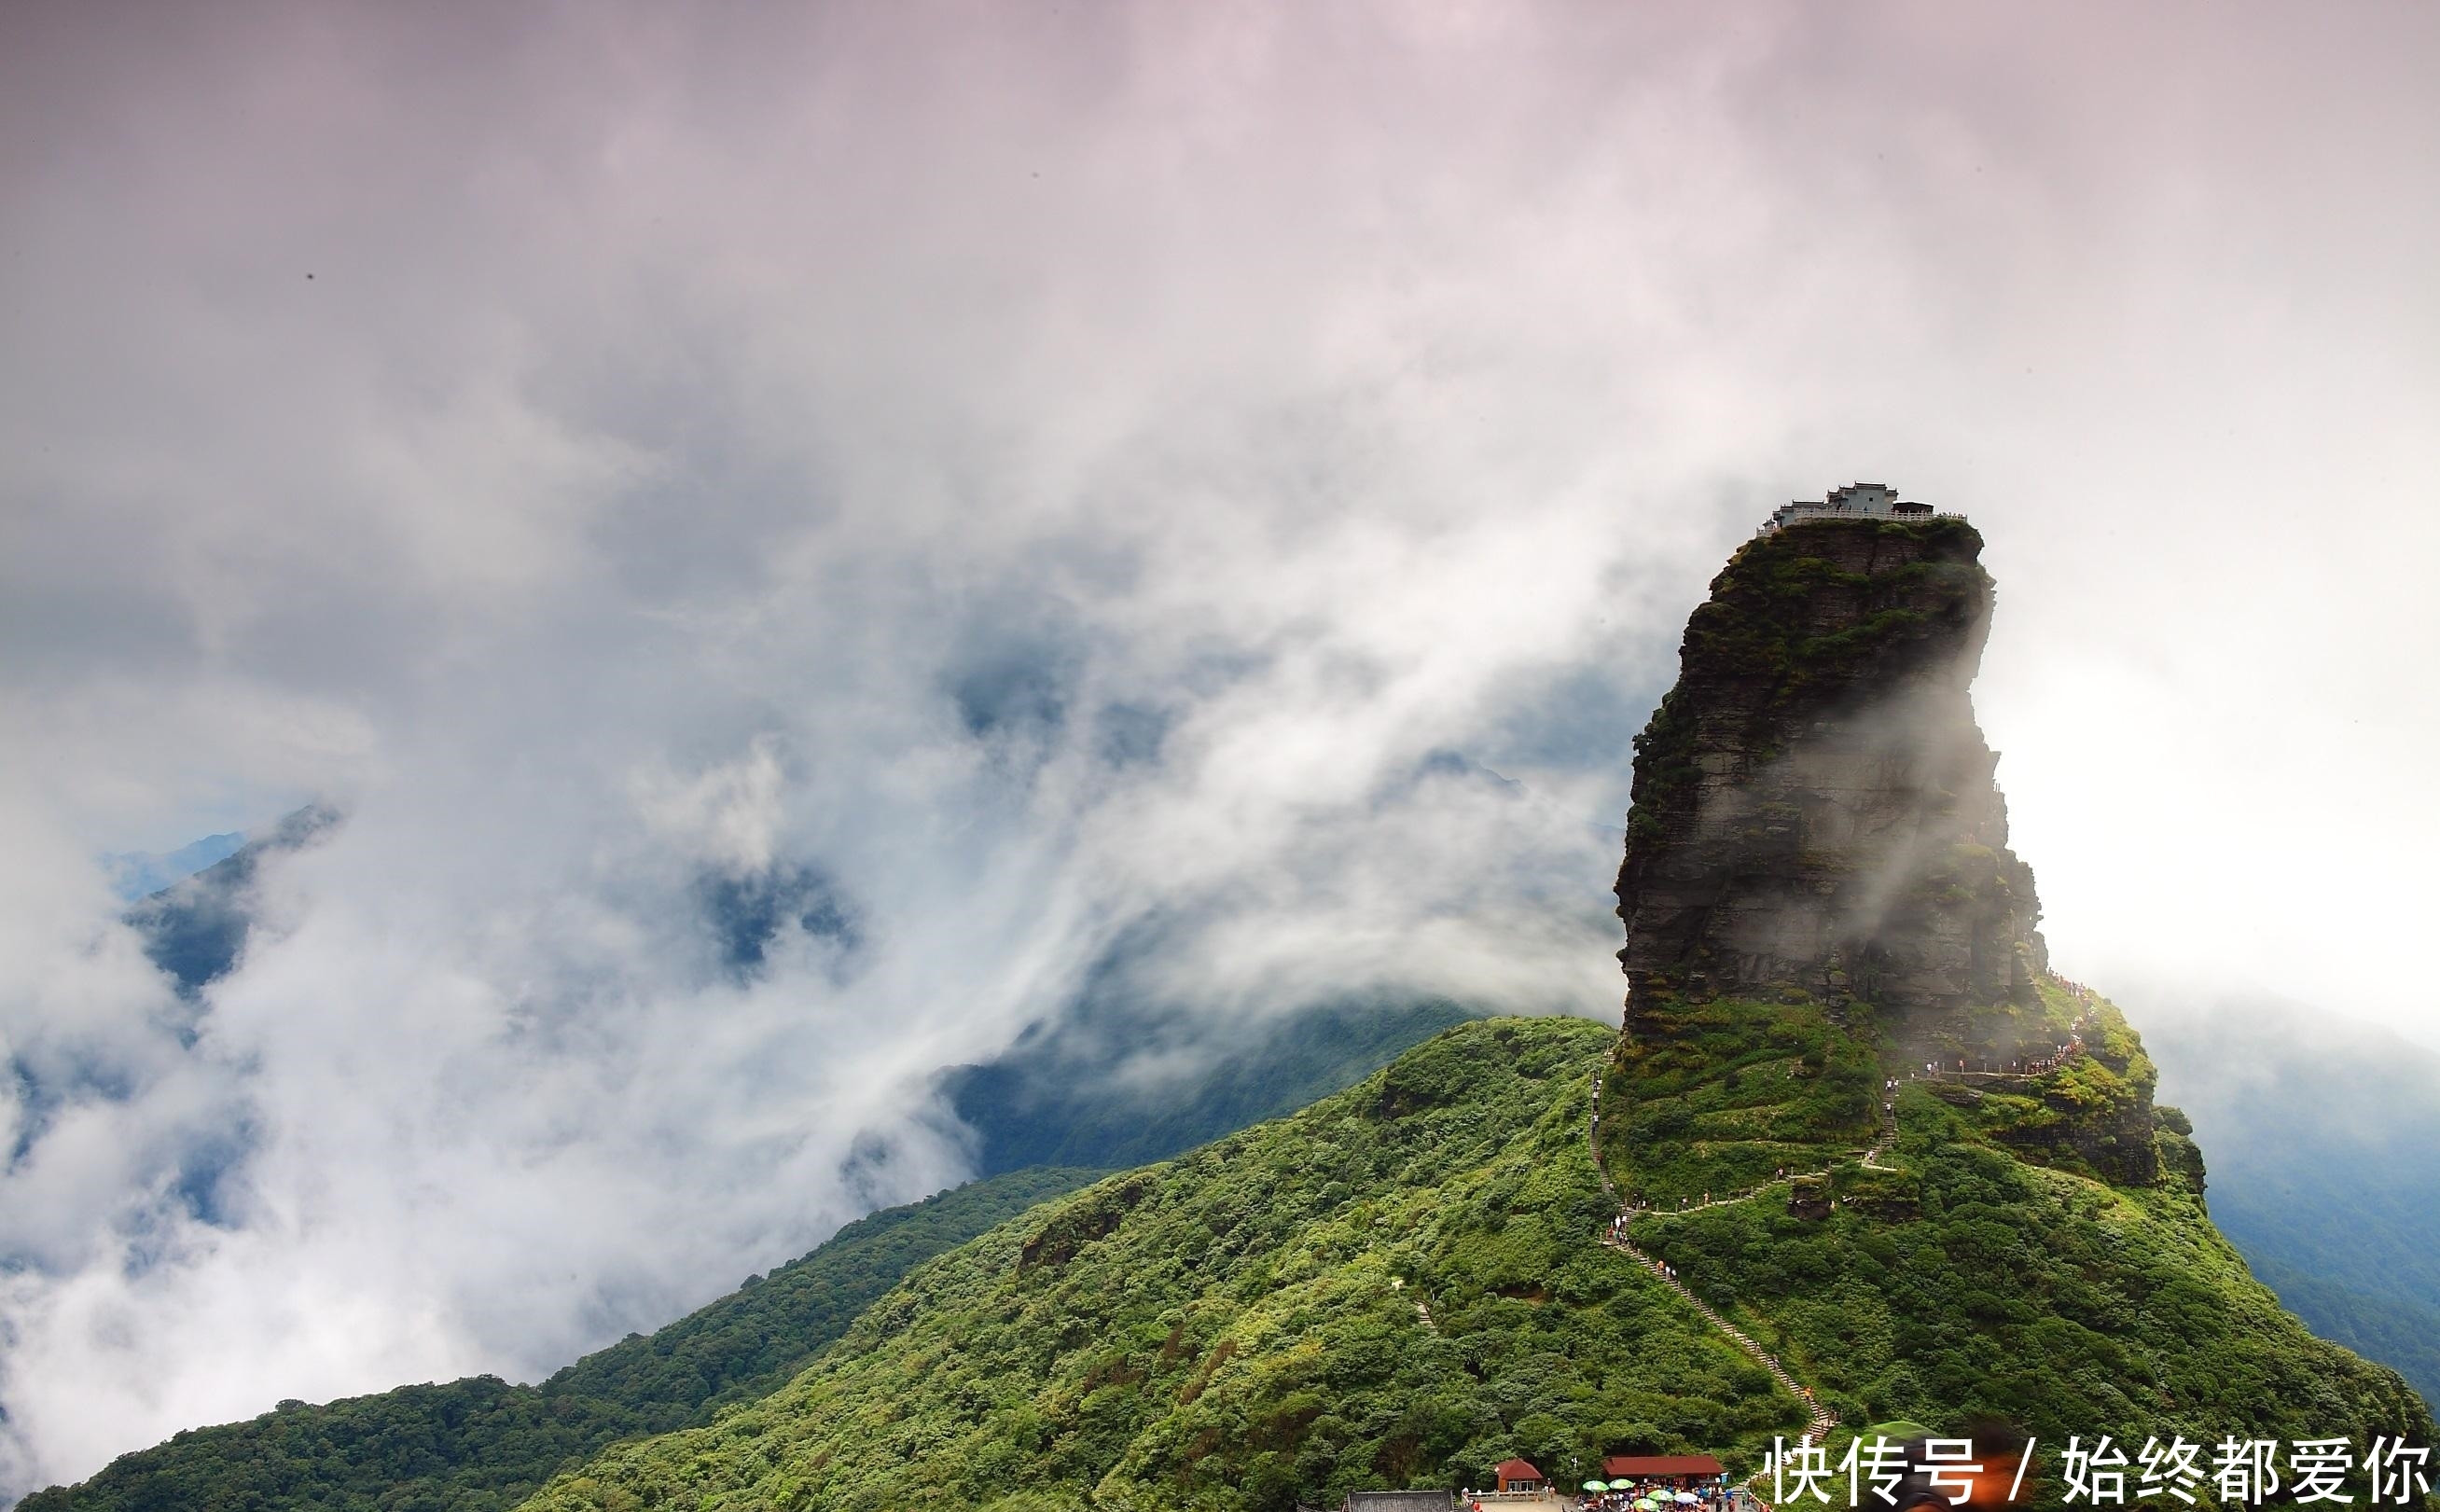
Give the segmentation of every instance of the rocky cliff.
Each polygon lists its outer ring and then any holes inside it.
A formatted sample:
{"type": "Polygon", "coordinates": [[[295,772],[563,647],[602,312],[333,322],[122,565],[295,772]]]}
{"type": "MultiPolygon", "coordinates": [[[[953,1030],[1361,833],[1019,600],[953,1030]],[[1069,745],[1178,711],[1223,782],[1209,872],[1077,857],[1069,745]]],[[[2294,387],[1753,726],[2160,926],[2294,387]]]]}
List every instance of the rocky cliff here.
{"type": "MultiPolygon", "coordinates": [[[[1978,534],[1961,519],[1861,517],[1795,518],[1735,553],[1687,624],[1680,677],[1637,744],[1633,809],[1619,889],[1629,1010],[1596,1094],[1593,1133],[1606,1176],[1628,1205],[1627,1235],[1774,1355],[1848,1428],[1896,1417],[1950,1425],[1984,1413],[2018,1421],[2054,1444],[2107,1419],[2123,1440],[2224,1432],[2209,1424],[2286,1411],[2336,1424],[2354,1412],[2322,1391],[2356,1368],[2281,1312],[2210,1223],[2202,1155],[2182,1114],[2153,1102],[2158,1073],[2136,1031],[2108,999],[2048,969],[2031,870],[2009,850],[2005,810],[1969,697],[1993,603],[1978,534]],[[2312,1359],[2286,1381],[2272,1361],[2312,1359]]],[[[2422,1432],[2425,1406],[2387,1372],[2371,1373],[2359,1425],[2389,1413],[2422,1432]]],[[[2029,1493],[2030,1506],[2060,1505],[2056,1482],[2029,1493]]]]}
{"type": "Polygon", "coordinates": [[[2046,964],[2032,872],[2008,849],[2005,807],[1968,697],[1992,610],[1992,581],[1980,566],[1981,536],[1961,518],[1828,519],[1802,522],[1750,540],[1730,562],[1686,626],[1679,679],[1637,742],[1632,809],[1617,895],[1628,940],[1620,956],[1631,984],[1629,1016],[1659,1000],[1800,994],[1835,1006],[1856,998],[1931,1022],[1982,1004],[2028,1003],[2046,964]]]}

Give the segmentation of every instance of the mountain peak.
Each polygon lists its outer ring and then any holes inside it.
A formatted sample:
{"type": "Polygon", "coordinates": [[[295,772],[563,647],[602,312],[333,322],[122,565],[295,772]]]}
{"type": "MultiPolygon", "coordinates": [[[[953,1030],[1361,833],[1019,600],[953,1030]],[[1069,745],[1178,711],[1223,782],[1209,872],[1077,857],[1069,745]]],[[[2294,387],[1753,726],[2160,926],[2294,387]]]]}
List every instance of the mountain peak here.
{"type": "Polygon", "coordinates": [[[1636,743],[1633,805],[1617,892],[1628,940],[1619,955],[1630,982],[1629,1025],[1642,1006],[1666,999],[1800,993],[1835,1006],[1856,997],[1918,1016],[1953,1016],[1977,1006],[2029,1001],[2047,963],[2031,869],[2009,850],[2005,803],[1993,779],[1997,760],[1975,721],[1968,692],[1987,632],[1993,583],[1979,562],[1982,538],[1963,518],[1914,511],[1812,513],[1774,522],[1734,554],[1687,624],[1678,680],[1636,743]]]}

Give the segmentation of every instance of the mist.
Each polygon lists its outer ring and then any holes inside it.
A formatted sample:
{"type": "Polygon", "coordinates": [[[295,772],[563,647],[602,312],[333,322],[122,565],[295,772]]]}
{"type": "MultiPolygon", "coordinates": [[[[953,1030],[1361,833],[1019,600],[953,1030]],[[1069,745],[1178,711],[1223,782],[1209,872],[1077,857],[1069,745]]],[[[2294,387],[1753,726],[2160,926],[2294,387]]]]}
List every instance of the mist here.
{"type": "Polygon", "coordinates": [[[2413,943],[2431,909],[2435,508],[2435,15],[2427,8],[1749,9],[1731,17],[1584,7],[582,9],[26,4],[0,24],[0,1019],[11,1157],[0,1182],[0,1492],[76,1478],[175,1429],[481,1370],[525,1380],[725,1291],[865,1211],[961,1179],[975,1151],[930,1087],[1063,1007],[1129,931],[1161,931],[1130,989],[1222,1024],[1365,992],[1613,1016],[1622,991],[1610,902],[1634,733],[1675,675],[1677,635],[1720,561],[1782,501],[1869,477],[1974,519],[2000,596],[1976,698],[2062,971],[2326,1002],[2440,1046],[2413,943]],[[142,956],[105,857],[160,853],[320,801],[345,823],[264,871],[246,956],[192,1003],[142,956]],[[709,897],[798,898],[741,952],[709,897]]]}

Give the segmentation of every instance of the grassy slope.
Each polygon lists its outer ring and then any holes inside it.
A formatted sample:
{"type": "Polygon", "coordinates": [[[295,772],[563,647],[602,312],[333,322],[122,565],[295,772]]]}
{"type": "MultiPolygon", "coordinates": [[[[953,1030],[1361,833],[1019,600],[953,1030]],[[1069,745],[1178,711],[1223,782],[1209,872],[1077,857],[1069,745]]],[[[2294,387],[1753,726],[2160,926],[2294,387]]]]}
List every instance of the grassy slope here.
{"type": "MultiPolygon", "coordinates": [[[[2112,1185],[2083,1158],[2073,1135],[2116,1127],[2151,1070],[2133,1033],[2105,1001],[2086,1037],[2102,1053],[2050,1079],[2046,1096],[1969,1093],[1900,1080],[1898,1143],[1867,1171],[1853,1157],[1869,1139],[1877,1069],[1856,1088],[1853,1067],[1876,1066],[1881,1048],[1868,1009],[1842,1026],[1811,1005],[1718,1002],[1691,1013],[1680,1039],[1624,1047],[1605,1087],[1606,1161],[1622,1185],[1668,1209],[1690,1193],[1740,1191],[1778,1170],[1832,1168],[1839,1207],[1818,1222],[1790,1216],[1785,1185],[1749,1201],[1637,1220],[1637,1240],[1676,1266],[1698,1294],[1739,1320],[1853,1424],[1904,1417],[1951,1429],[1978,1412],[2008,1415],[2053,1443],[2106,1431],[2140,1445],[2146,1435],[2348,1436],[2360,1446],[2383,1431],[2431,1443],[2431,1416],[2396,1374],[2310,1336],[2252,1275],[2205,1214],[2192,1151],[2164,1114],[2158,1182],[2112,1185]]],[[[2063,1022],[2076,1005],[2047,990],[2042,1013],[2063,1022]]]]}
{"type": "Polygon", "coordinates": [[[1771,1179],[1781,1168],[1818,1170],[1848,1148],[1865,1148],[1875,1125],[1872,1090],[1880,1077],[1875,1045],[1867,1034],[1845,1032],[1813,1003],[1771,1004],[1725,1000],[1644,1016],[1669,1035],[1622,1039],[1603,1093],[1604,1149],[1623,1192],[1659,1207],[1706,1198],[1771,1179]],[[1631,1149],[1633,1161],[1622,1163],[1613,1156],[1631,1149]]]}
{"type": "Polygon", "coordinates": [[[514,1386],[487,1376],[314,1405],[295,1404],[251,1421],[182,1432],[164,1445],[121,1457],[83,1485],[40,1492],[19,1503],[21,1512],[273,1512],[307,1508],[390,1512],[486,1512],[513,1505],[555,1471],[620,1438],[663,1431],[709,1416],[717,1405],[764,1393],[788,1378],[914,1266],[1100,1174],[1085,1170],[1020,1171],[868,1216],[849,1225],[817,1250],[649,1337],[633,1336],[562,1371],[538,1387],[514,1386]]]}
{"type": "Polygon", "coordinates": [[[1592,1241],[1610,1213],[1584,1143],[1591,1075],[1616,1041],[1607,1027],[1570,1018],[1470,1023],[1439,1035],[1350,1091],[1172,1161],[1117,1177],[926,1265],[860,1319],[844,1342],[784,1389],[700,1429],[618,1448],[536,1496],[531,1510],[903,1506],[1285,1508],[1383,1484],[1481,1484],[1497,1460],[1519,1451],[1558,1471],[1605,1450],[1751,1445],[1801,1423],[1801,1409],[1647,1274],[1592,1241]]]}

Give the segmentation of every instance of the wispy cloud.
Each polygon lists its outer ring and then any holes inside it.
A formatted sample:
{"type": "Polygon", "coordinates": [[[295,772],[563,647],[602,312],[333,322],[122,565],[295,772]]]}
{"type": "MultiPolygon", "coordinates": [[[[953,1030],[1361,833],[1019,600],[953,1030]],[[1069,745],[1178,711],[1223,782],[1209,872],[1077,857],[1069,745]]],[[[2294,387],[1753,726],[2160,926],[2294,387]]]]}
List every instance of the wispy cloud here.
{"type": "Polygon", "coordinates": [[[16,8],[0,62],[0,1004],[18,1146],[0,1188],[8,1485],[79,1475],[176,1427],[476,1368],[528,1376],[727,1288],[865,1207],[954,1179],[966,1157],[922,1090],[938,1067],[990,1055],[1145,918],[1174,929],[1152,989],[1185,1011],[1245,1014],[1372,987],[1615,1012],[1607,886],[1632,730],[1671,675],[1677,629],[1728,547],[1785,495],[1879,475],[1981,523],[2002,596],[1982,700],[2063,965],[2228,963],[2288,986],[2372,993],[2428,913],[2430,687],[2394,669],[2432,634],[2432,363],[2431,13],[2366,7],[2305,31],[2279,9],[1749,11],[1732,20],[1592,8],[652,10],[440,15],[408,7],[16,8]],[[349,824],[265,874],[254,945],[195,1017],[120,930],[98,852],[159,849],[321,796],[349,824]],[[760,955],[731,948],[708,876],[749,888],[760,955]]]}

